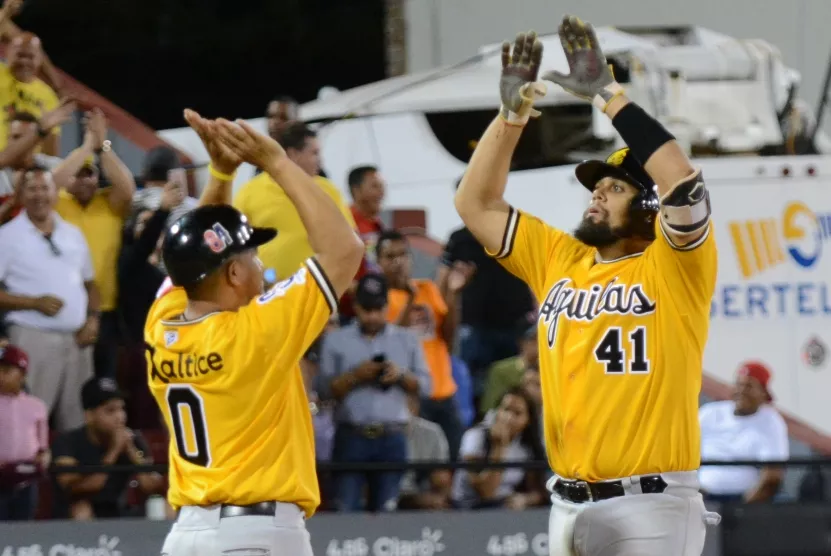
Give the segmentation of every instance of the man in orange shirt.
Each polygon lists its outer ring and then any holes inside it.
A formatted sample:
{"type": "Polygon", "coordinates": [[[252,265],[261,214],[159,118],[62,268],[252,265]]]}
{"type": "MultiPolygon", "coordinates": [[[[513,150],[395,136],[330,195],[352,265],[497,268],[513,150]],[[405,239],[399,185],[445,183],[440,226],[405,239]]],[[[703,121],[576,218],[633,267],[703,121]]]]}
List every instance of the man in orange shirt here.
{"type": "Polygon", "coordinates": [[[397,231],[390,230],[380,233],[376,245],[377,260],[389,284],[387,320],[399,326],[408,327],[418,335],[422,342],[425,360],[432,378],[433,389],[431,397],[422,401],[421,408],[422,417],[440,425],[447,437],[451,458],[455,460],[461,439],[462,428],[455,399],[456,385],[452,375],[450,352],[458,322],[458,295],[473,274],[473,266],[459,261],[450,270],[446,297],[442,297],[438,287],[433,281],[424,279],[414,280],[411,275],[412,262],[407,241],[404,235],[397,231]]]}

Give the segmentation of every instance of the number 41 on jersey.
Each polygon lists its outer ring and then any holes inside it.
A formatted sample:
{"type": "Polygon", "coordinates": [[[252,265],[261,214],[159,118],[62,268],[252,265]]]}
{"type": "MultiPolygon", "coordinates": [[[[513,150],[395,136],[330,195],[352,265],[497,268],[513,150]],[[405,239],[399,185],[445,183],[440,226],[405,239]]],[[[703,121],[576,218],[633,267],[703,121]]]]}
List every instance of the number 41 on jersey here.
{"type": "Polygon", "coordinates": [[[648,374],[650,370],[650,362],[647,356],[646,343],[646,328],[640,325],[627,335],[628,342],[624,342],[624,333],[620,327],[610,327],[595,349],[594,354],[597,362],[604,365],[606,374],[622,374],[627,372],[631,374],[648,374]]]}

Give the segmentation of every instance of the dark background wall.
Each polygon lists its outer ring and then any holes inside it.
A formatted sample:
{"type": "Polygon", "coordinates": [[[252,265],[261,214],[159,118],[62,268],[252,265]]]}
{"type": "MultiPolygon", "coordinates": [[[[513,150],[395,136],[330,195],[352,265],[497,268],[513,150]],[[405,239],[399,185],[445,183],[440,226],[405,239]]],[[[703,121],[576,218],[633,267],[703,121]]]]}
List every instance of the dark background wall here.
{"type": "Polygon", "coordinates": [[[323,84],[343,89],[384,78],[384,0],[131,0],[26,0],[17,24],[40,35],[46,49],[56,65],[157,129],[182,126],[181,110],[190,106],[208,115],[247,118],[261,116],[270,97],[288,93],[302,101],[313,99],[323,84]]]}

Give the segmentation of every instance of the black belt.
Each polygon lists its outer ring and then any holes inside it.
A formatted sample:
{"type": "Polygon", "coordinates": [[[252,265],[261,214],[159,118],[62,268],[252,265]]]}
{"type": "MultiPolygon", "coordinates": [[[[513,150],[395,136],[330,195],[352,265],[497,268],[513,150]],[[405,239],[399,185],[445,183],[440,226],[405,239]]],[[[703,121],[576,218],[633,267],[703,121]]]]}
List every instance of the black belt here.
{"type": "Polygon", "coordinates": [[[275,515],[278,502],[273,501],[263,502],[254,504],[241,506],[235,505],[229,505],[223,504],[220,508],[220,518],[225,518],[247,516],[268,516],[272,517],[275,515]]]}
{"type": "Polygon", "coordinates": [[[390,434],[406,432],[407,424],[401,423],[381,423],[365,425],[361,425],[348,423],[342,423],[339,425],[349,430],[367,438],[372,439],[385,435],[390,434]]]}
{"type": "MultiPolygon", "coordinates": [[[[583,503],[608,499],[623,496],[627,494],[626,488],[621,480],[594,483],[582,481],[574,481],[559,479],[553,484],[553,492],[561,498],[574,503],[583,503]]],[[[667,489],[667,484],[660,475],[640,476],[641,490],[643,494],[653,494],[662,493],[667,489]]]]}

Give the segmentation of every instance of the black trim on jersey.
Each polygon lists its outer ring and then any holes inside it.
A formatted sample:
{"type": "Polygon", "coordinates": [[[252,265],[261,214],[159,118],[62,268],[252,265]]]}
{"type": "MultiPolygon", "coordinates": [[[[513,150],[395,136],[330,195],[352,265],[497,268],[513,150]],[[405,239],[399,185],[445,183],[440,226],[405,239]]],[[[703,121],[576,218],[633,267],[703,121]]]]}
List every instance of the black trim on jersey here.
{"type": "Polygon", "coordinates": [[[332,285],[321,265],[313,256],[306,260],[306,265],[326,300],[331,312],[333,313],[337,312],[338,306],[338,298],[332,285]]]}
{"type": "Polygon", "coordinates": [[[689,244],[680,246],[675,243],[664,226],[668,226],[669,225],[664,223],[662,218],[660,218],[659,227],[664,237],[672,248],[678,251],[691,251],[702,245],[707,239],[710,233],[711,229],[709,218],[708,218],[705,231],[700,238],[689,244]]]}
{"type": "Polygon", "coordinates": [[[509,215],[504,232],[500,249],[494,256],[497,259],[505,258],[511,254],[517,233],[520,214],[514,207],[509,207],[509,215]]]}

